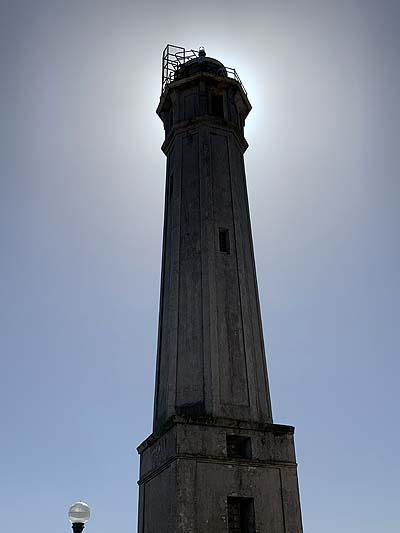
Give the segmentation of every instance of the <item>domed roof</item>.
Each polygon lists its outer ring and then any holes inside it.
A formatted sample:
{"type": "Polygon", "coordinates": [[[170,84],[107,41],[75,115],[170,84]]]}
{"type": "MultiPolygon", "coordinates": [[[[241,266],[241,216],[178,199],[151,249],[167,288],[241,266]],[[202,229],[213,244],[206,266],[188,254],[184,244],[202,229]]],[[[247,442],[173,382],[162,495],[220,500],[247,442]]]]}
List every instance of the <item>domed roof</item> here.
{"type": "Polygon", "coordinates": [[[199,57],[190,60],[185,63],[176,70],[174,78],[176,80],[185,78],[200,72],[205,72],[214,74],[220,76],[227,77],[227,73],[226,69],[223,64],[219,61],[212,58],[199,55],[199,57]]]}

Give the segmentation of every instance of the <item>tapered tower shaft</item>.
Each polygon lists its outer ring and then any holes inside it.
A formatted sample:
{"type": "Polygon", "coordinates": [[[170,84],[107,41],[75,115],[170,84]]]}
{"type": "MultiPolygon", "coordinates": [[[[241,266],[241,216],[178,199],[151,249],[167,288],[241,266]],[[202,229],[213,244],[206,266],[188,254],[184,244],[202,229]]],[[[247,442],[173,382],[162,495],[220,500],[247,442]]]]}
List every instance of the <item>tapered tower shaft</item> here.
{"type": "Polygon", "coordinates": [[[228,77],[225,67],[219,62],[210,58],[201,57],[185,63],[177,72],[176,80],[165,88],[157,111],[164,124],[166,135],[163,149],[167,157],[167,173],[158,352],[154,418],[155,429],[175,414],[215,416],[263,422],[272,422],[251,230],[243,156],[247,145],[244,135],[244,121],[251,107],[243,88],[236,79],[228,77]]]}

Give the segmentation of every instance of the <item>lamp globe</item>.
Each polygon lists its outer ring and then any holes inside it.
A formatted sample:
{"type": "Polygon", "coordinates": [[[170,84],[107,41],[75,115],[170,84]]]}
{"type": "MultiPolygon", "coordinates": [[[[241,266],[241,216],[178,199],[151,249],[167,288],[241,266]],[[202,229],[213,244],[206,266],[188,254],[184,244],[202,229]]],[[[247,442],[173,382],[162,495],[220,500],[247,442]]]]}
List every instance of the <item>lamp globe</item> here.
{"type": "Polygon", "coordinates": [[[85,502],[79,501],[72,505],[69,509],[68,518],[72,525],[73,533],[81,533],[90,517],[90,508],[85,502]]]}

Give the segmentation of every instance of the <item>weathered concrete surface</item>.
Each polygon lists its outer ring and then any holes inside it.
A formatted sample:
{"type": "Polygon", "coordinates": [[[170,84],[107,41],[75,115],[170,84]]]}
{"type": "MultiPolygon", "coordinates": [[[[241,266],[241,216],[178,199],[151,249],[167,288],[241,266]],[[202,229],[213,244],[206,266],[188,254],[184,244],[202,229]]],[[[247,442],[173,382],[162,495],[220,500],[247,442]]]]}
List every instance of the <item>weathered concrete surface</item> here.
{"type": "Polygon", "coordinates": [[[162,95],[157,111],[163,121],[166,135],[162,148],[167,156],[167,169],[159,327],[153,434],[140,445],[139,533],[229,533],[238,530],[232,517],[252,511],[246,527],[240,526],[242,533],[302,533],[302,527],[292,426],[273,425],[264,349],[243,156],[248,144],[244,137],[244,121],[251,107],[239,83],[224,76],[224,66],[214,60],[208,64],[199,65],[191,61],[162,95]],[[238,505],[250,505],[237,513],[232,511],[233,500],[238,505]]]}
{"type": "Polygon", "coordinates": [[[254,499],[256,531],[262,533],[302,533],[302,527],[292,427],[273,424],[260,425],[220,419],[214,420],[175,417],[159,435],[153,435],[138,448],[141,455],[139,533],[228,533],[227,512],[227,498],[231,496],[254,499]],[[251,459],[233,458],[227,455],[227,435],[237,435],[249,438],[251,445],[251,459]]]}
{"type": "Polygon", "coordinates": [[[155,398],[154,429],[158,428],[174,414],[203,415],[267,422],[272,422],[259,303],[243,157],[247,145],[243,133],[244,121],[251,106],[236,80],[202,73],[172,83],[162,96],[158,112],[164,121],[166,138],[163,149],[167,155],[167,172],[157,371],[155,398]],[[227,236],[228,250],[221,250],[220,232],[227,236]]]}

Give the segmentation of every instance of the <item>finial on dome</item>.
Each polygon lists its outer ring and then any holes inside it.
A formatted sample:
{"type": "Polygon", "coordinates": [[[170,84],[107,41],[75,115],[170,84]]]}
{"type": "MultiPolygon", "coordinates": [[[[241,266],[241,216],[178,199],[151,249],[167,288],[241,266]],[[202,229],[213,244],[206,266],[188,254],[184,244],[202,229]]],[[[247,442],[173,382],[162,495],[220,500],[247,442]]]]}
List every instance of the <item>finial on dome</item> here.
{"type": "Polygon", "coordinates": [[[206,56],[206,52],[204,46],[200,46],[199,49],[199,53],[198,51],[199,57],[204,57],[206,56]]]}

